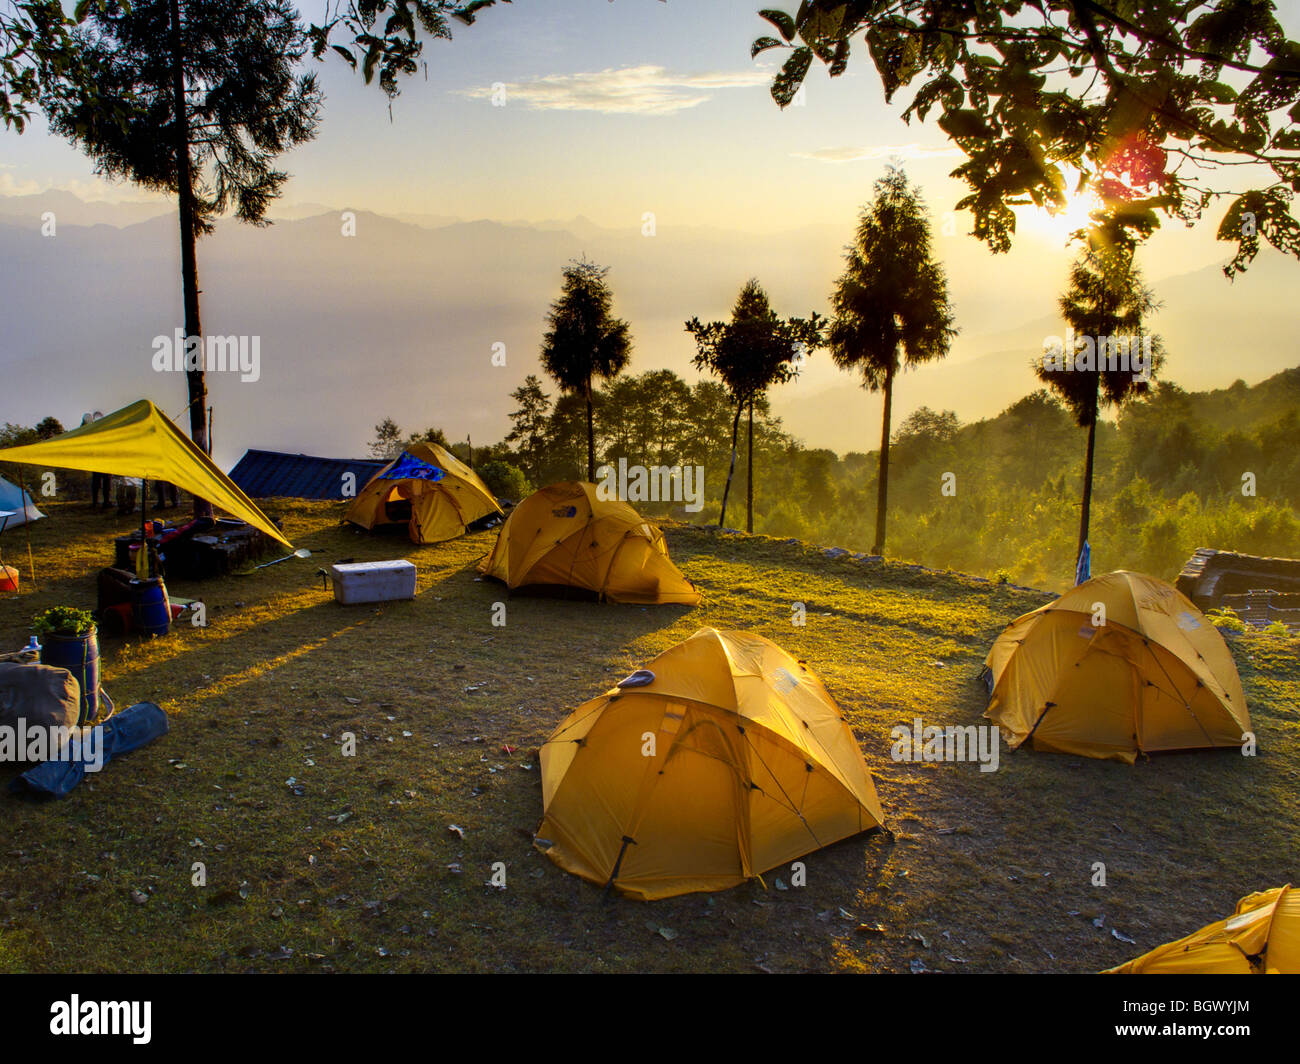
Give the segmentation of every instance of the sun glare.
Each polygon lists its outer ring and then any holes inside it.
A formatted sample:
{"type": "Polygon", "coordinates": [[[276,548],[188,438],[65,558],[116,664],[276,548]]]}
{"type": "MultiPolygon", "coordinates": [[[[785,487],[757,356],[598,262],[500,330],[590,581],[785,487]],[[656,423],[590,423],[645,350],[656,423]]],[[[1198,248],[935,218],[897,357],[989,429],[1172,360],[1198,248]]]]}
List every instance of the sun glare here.
{"type": "Polygon", "coordinates": [[[1068,196],[1065,206],[1053,214],[1044,209],[1033,209],[1026,220],[1031,228],[1052,243],[1064,246],[1077,230],[1088,227],[1091,223],[1090,214],[1101,205],[1095,193],[1087,192],[1082,194],[1068,196]]]}

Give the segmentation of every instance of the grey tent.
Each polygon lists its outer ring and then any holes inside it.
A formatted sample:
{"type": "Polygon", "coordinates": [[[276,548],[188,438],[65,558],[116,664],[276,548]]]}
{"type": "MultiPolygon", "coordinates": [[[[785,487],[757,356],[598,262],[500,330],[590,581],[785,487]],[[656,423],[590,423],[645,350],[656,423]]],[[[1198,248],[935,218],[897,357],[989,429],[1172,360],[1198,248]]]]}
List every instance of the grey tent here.
{"type": "Polygon", "coordinates": [[[45,517],[34,505],[29,494],[24,493],[19,487],[0,476],[0,511],[12,512],[13,516],[6,518],[0,517],[0,527],[7,529],[14,528],[26,523],[45,517]]]}

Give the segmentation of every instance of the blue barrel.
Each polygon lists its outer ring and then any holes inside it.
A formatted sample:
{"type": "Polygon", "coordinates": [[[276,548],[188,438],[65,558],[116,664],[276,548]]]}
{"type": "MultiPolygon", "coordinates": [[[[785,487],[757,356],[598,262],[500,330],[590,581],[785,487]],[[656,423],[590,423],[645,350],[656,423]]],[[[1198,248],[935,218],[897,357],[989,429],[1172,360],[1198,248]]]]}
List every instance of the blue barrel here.
{"type": "Polygon", "coordinates": [[[80,636],[71,637],[49,634],[41,652],[41,659],[43,664],[68,670],[79,683],[81,691],[81,713],[78,721],[79,725],[95,721],[99,713],[99,651],[96,629],[92,628],[90,632],[80,636]]]}
{"type": "Polygon", "coordinates": [[[164,636],[169,633],[171,621],[171,610],[168,595],[163,581],[158,577],[144,580],[131,580],[133,621],[136,630],[148,636],[164,636]]]}

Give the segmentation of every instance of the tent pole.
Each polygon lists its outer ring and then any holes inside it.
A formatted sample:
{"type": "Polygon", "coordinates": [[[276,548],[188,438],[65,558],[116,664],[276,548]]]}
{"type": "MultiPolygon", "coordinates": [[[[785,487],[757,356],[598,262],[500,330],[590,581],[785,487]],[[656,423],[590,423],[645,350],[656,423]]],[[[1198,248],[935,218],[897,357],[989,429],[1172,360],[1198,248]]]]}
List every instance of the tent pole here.
{"type": "Polygon", "coordinates": [[[38,590],[31,545],[30,530],[30,521],[27,514],[27,501],[28,497],[25,486],[25,476],[24,467],[19,466],[20,486],[20,504],[23,510],[24,523],[26,543],[29,562],[29,567],[34,591],[38,590]]]}
{"type": "Polygon", "coordinates": [[[141,538],[140,549],[143,560],[143,570],[141,574],[141,563],[137,563],[137,575],[142,579],[149,579],[148,545],[145,531],[146,521],[147,498],[149,485],[148,478],[141,477],[141,538]]]}
{"type": "Polygon", "coordinates": [[[609,878],[602,892],[602,901],[608,900],[610,896],[621,867],[622,862],[629,844],[635,844],[635,840],[627,836],[622,836],[622,844],[609,878]]]}

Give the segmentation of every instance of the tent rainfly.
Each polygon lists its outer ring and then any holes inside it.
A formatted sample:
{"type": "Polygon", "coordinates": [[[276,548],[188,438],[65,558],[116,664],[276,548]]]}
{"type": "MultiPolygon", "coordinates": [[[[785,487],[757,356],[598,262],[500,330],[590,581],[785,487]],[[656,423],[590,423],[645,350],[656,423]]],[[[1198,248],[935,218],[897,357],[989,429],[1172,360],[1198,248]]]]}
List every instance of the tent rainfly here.
{"type": "Polygon", "coordinates": [[[545,487],[519,503],[501,527],[494,549],[479,565],[479,572],[505,583],[511,591],[577,593],[615,603],[698,605],[701,594],[671,561],[662,529],[643,518],[625,501],[603,498],[596,485],[588,482],[562,482],[545,487]]]}
{"type": "Polygon", "coordinates": [[[411,542],[421,545],[442,542],[464,535],[473,523],[501,511],[489,488],[472,469],[438,444],[426,442],[413,445],[375,474],[366,484],[349,507],[343,520],[369,530],[385,525],[406,524],[411,542]]]}
{"type": "Polygon", "coordinates": [[[997,639],[986,659],[991,695],[985,716],[999,725],[1013,749],[1029,742],[1035,749],[1134,763],[1140,753],[1223,747],[1241,749],[1252,727],[1235,661],[1221,636],[1199,609],[1166,582],[1138,573],[1117,570],[1080,584],[1051,603],[1012,622],[997,639]]]}
{"type": "Polygon", "coordinates": [[[729,888],[819,848],[884,824],[880,805],[856,737],[816,675],[773,643],[757,634],[703,628],[607,692],[572,711],[541,748],[544,816],[534,844],[562,868],[592,882],[644,900],[729,888]]]}
{"type": "Polygon", "coordinates": [[[1107,971],[1102,974],[1300,974],[1300,895],[1289,885],[1251,894],[1240,899],[1232,916],[1212,924],[1182,939],[1162,945],[1135,959],[1107,971]]]}
{"type": "Polygon", "coordinates": [[[167,481],[269,535],[287,547],[292,546],[275,524],[186,436],[148,400],[140,400],[102,418],[36,444],[0,449],[0,461],[167,481]]]}

